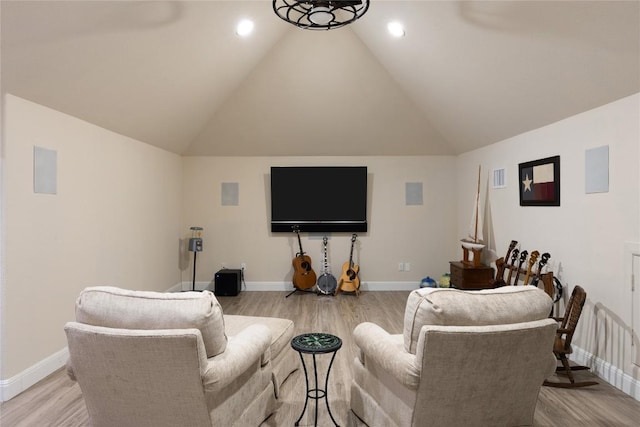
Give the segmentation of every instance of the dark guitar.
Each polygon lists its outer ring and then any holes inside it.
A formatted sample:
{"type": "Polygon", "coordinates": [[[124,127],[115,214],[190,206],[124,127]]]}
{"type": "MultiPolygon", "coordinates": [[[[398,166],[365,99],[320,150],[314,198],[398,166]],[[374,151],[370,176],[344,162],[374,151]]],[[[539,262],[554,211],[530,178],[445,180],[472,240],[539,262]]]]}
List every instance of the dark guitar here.
{"type": "Polygon", "coordinates": [[[311,258],[305,254],[303,250],[299,233],[299,229],[296,225],[294,229],[297,235],[300,250],[292,261],[294,272],[292,280],[293,284],[297,289],[304,290],[312,288],[316,283],[316,274],[313,270],[311,264],[311,258]]]}
{"type": "Polygon", "coordinates": [[[519,249],[515,248],[512,252],[511,257],[511,264],[508,266],[509,270],[506,282],[506,285],[511,285],[511,280],[513,272],[516,267],[516,263],[519,253],[519,249]]]}
{"type": "Polygon", "coordinates": [[[510,244],[505,257],[497,259],[495,262],[497,270],[495,275],[495,279],[489,283],[495,287],[505,286],[506,282],[504,280],[504,272],[507,267],[507,264],[512,251],[515,249],[518,242],[513,239],[510,244]]]}
{"type": "Polygon", "coordinates": [[[353,249],[358,235],[353,234],[351,240],[351,248],[349,261],[344,263],[342,269],[342,273],[339,280],[338,287],[336,290],[336,296],[340,291],[355,292],[358,297],[359,293],[360,280],[358,276],[359,272],[359,266],[353,263],[353,249]]]}
{"type": "Polygon", "coordinates": [[[531,285],[535,286],[537,287],[542,275],[543,268],[545,267],[548,261],[551,256],[548,252],[546,252],[541,255],[541,258],[538,264],[538,268],[536,274],[533,279],[531,285]]]}
{"type": "Polygon", "coordinates": [[[528,255],[528,251],[527,250],[523,250],[520,254],[519,263],[516,271],[515,278],[513,284],[515,286],[519,285],[518,284],[519,277],[522,271],[522,267],[524,264],[526,260],[528,255]]]}

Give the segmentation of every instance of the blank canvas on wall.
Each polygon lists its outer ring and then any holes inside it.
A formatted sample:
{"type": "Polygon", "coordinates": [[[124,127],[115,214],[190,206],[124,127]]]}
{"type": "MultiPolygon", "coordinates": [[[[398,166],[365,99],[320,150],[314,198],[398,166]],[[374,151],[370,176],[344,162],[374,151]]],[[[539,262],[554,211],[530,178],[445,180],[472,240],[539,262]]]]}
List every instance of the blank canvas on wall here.
{"type": "Polygon", "coordinates": [[[598,148],[589,149],[585,151],[585,193],[600,193],[609,191],[609,146],[596,147],[598,148]]]}
{"type": "Polygon", "coordinates": [[[36,146],[34,146],[34,193],[53,194],[57,194],[57,152],[54,150],[36,146]]]}
{"type": "Polygon", "coordinates": [[[235,182],[233,183],[223,182],[221,185],[221,206],[239,206],[239,183],[235,182]]]}
{"type": "Polygon", "coordinates": [[[405,185],[405,199],[406,205],[423,205],[423,186],[422,182],[406,182],[405,185]]]}

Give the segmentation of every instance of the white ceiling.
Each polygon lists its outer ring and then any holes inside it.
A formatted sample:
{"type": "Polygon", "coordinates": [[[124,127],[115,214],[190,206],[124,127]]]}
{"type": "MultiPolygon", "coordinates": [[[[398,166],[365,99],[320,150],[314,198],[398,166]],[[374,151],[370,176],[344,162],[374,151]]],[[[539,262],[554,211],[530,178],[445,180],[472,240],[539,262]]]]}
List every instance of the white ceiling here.
{"type": "Polygon", "coordinates": [[[372,1],[368,14],[352,25],[331,31],[307,31],[296,28],[276,18],[269,0],[251,1],[1,1],[2,90],[156,146],[184,155],[296,156],[301,155],[419,155],[458,154],[534,129],[640,91],[640,1],[372,1]],[[239,38],[234,31],[240,17],[255,20],[255,32],[248,38],[239,38]],[[406,26],[406,37],[393,40],[386,31],[386,23],[394,18],[406,26]]]}

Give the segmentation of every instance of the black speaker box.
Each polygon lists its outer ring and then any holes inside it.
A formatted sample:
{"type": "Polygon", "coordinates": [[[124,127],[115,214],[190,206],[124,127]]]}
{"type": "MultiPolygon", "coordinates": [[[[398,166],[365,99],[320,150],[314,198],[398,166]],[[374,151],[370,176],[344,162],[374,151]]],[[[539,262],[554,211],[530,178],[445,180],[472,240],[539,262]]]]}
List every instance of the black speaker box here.
{"type": "Polygon", "coordinates": [[[241,290],[241,278],[242,272],[238,269],[222,269],[215,273],[214,280],[214,294],[217,296],[237,296],[241,290]]]}

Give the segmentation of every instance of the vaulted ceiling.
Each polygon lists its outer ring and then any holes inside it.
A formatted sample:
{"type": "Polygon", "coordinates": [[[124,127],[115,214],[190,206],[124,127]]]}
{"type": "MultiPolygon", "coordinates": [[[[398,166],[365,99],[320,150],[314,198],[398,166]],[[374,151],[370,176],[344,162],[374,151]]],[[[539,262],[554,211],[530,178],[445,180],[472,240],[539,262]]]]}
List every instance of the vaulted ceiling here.
{"type": "Polygon", "coordinates": [[[554,122],[640,91],[640,1],[372,1],[367,15],[349,26],[329,31],[301,30],[275,17],[270,1],[1,1],[1,90],[38,103],[136,139],[183,155],[293,156],[316,155],[436,155],[462,153],[554,122]],[[235,34],[235,24],[243,17],[255,21],[254,33],[245,39],[235,34]],[[406,36],[398,39],[390,37],[385,28],[391,19],[404,23],[406,36]]]}

